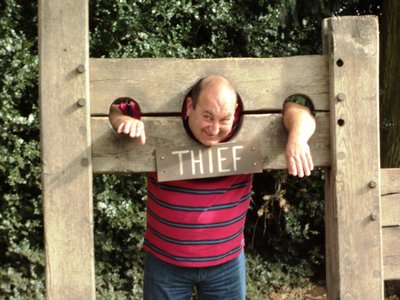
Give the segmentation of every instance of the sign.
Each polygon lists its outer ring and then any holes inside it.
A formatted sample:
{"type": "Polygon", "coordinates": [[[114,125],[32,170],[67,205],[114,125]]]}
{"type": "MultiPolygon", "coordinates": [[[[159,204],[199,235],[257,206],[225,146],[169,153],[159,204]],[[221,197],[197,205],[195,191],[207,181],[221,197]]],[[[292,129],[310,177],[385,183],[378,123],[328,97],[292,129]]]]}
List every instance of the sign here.
{"type": "Polygon", "coordinates": [[[263,168],[260,146],[257,142],[234,142],[232,143],[223,143],[209,147],[202,145],[186,147],[164,148],[160,148],[156,149],[156,161],[157,175],[160,182],[165,181],[200,178],[215,177],[239,174],[262,172],[263,168]]]}

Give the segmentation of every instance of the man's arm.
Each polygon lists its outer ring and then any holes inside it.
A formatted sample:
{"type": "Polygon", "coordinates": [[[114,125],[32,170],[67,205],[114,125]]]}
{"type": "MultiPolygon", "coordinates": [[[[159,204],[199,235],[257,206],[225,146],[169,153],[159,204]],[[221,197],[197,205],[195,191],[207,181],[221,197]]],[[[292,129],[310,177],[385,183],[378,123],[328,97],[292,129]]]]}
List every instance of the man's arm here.
{"type": "Polygon", "coordinates": [[[137,119],[131,117],[127,115],[123,114],[118,105],[113,104],[110,109],[109,119],[112,126],[118,133],[122,134],[126,134],[133,138],[139,138],[141,144],[144,144],[146,139],[144,126],[143,122],[137,119]]]}
{"type": "Polygon", "coordinates": [[[302,177],[305,175],[309,176],[314,167],[308,141],[314,133],[316,126],[316,122],[314,116],[307,107],[302,105],[291,102],[285,102],[283,110],[283,118],[284,124],[288,131],[288,139],[286,147],[285,155],[289,173],[291,175],[302,177]]]}

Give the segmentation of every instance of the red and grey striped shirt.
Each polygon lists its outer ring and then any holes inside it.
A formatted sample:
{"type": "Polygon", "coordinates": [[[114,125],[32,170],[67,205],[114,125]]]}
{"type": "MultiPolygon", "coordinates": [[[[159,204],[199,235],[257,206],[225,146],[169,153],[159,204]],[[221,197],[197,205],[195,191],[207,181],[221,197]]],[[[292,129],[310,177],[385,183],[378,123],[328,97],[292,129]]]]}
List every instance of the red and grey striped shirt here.
{"type": "MultiPolygon", "coordinates": [[[[158,182],[156,173],[152,172],[148,174],[147,183],[148,194],[147,199],[147,226],[143,248],[162,260],[175,265],[191,267],[204,267],[218,265],[236,258],[242,251],[244,244],[244,238],[243,233],[246,215],[249,206],[252,184],[252,175],[248,174],[228,176],[213,178],[171,181],[167,182],[158,182]]],[[[133,102],[129,105],[119,105],[124,114],[130,114],[130,111],[137,111],[137,105],[133,102]]],[[[242,107],[239,104],[233,128],[237,128],[242,107]]]]}

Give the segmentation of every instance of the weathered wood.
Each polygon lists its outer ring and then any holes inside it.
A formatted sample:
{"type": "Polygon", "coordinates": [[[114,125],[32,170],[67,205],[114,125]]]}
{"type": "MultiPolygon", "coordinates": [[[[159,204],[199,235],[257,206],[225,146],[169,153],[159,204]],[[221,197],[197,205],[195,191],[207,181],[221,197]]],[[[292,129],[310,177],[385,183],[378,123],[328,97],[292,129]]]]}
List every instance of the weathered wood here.
{"type": "Polygon", "coordinates": [[[400,279],[400,227],[385,227],[382,232],[383,246],[383,256],[384,278],[385,280],[400,279]]]}
{"type": "MultiPolygon", "coordinates": [[[[125,136],[121,136],[113,130],[107,118],[101,117],[92,117],[92,126],[93,170],[97,173],[120,172],[144,172],[155,171],[155,160],[154,153],[157,146],[170,148],[184,146],[196,145],[195,141],[190,138],[182,126],[182,119],[178,117],[143,117],[147,137],[145,145],[141,145],[125,136]]],[[[261,114],[259,115],[244,115],[243,124],[238,134],[232,141],[246,141],[257,140],[260,144],[262,151],[264,169],[279,169],[286,168],[284,149],[286,143],[287,133],[283,126],[281,114],[261,114]]],[[[318,113],[317,118],[317,131],[310,141],[310,146],[315,164],[319,166],[328,166],[330,162],[329,153],[329,113],[318,113]]]]}
{"type": "Polygon", "coordinates": [[[162,113],[180,112],[183,99],[193,84],[199,79],[207,75],[214,74],[224,75],[234,83],[245,104],[245,110],[280,110],[285,99],[290,95],[300,93],[307,95],[313,102],[316,109],[325,111],[329,110],[328,94],[327,59],[323,56],[296,56],[298,57],[275,58],[235,58],[213,59],[153,59],[90,59],[91,96],[93,100],[92,115],[107,115],[111,104],[117,97],[128,96],[138,101],[143,113],[162,113]]]}
{"type": "Polygon", "coordinates": [[[400,279],[400,169],[381,169],[381,216],[383,229],[382,234],[383,252],[384,280],[400,279]]]}
{"type": "Polygon", "coordinates": [[[46,266],[46,299],[95,299],[95,289],[92,210],[92,167],[91,169],[89,86],[88,67],[88,0],[74,0],[54,1],[43,0],[39,2],[39,34],[40,80],[41,132],[42,162],[42,180],[44,207],[46,266]],[[79,98],[85,99],[87,105],[83,107],[76,106],[79,98]]]}
{"type": "Polygon", "coordinates": [[[329,58],[331,139],[331,172],[329,176],[330,186],[328,208],[334,211],[326,215],[326,229],[327,243],[332,249],[327,252],[327,286],[329,299],[383,299],[383,283],[380,213],[380,185],[378,99],[379,94],[378,83],[378,19],[372,16],[338,17],[327,19],[324,23],[324,48],[329,58]],[[377,183],[375,188],[369,187],[370,180],[377,183]]]}
{"type": "Polygon", "coordinates": [[[381,194],[383,195],[399,193],[400,195],[400,168],[384,168],[382,169],[381,170],[381,194]]]}
{"type": "Polygon", "coordinates": [[[400,193],[396,194],[392,194],[382,195],[381,200],[381,225],[384,226],[400,226],[400,193]]]}

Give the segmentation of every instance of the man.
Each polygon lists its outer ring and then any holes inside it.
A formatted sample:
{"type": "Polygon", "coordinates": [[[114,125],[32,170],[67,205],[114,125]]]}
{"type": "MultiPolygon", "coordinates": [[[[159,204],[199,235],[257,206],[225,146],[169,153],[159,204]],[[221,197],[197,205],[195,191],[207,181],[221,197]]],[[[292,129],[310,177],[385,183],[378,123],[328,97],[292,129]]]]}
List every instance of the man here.
{"type": "MultiPolygon", "coordinates": [[[[246,213],[249,205],[252,182],[252,175],[248,174],[225,176],[214,178],[158,182],[156,173],[149,173],[147,183],[148,192],[147,207],[147,225],[144,246],[146,252],[144,278],[144,299],[190,299],[195,286],[200,299],[245,299],[245,264],[243,250],[243,231],[246,213]]],[[[233,85],[223,76],[212,75],[202,79],[193,87],[183,106],[184,125],[189,135],[199,143],[210,146],[229,140],[235,133],[238,127],[243,106],[233,85]]],[[[286,103],[284,107],[284,123],[289,132],[286,154],[289,173],[300,176],[309,175],[313,167],[312,159],[307,142],[315,130],[315,119],[306,107],[292,103],[286,103]]],[[[146,139],[144,126],[137,116],[131,117],[132,110],[138,112],[134,105],[111,106],[110,121],[116,132],[138,138],[143,145],[146,139]]]]}

